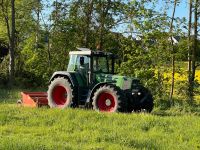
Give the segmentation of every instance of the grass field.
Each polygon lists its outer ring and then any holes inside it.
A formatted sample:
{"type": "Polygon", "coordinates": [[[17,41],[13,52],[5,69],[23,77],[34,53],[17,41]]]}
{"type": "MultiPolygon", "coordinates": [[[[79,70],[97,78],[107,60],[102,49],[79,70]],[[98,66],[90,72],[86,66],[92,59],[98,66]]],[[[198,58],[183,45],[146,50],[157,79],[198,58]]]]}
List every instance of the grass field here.
{"type": "Polygon", "coordinates": [[[191,150],[196,149],[200,149],[200,119],[199,115],[191,114],[183,114],[172,116],[164,116],[156,114],[108,114],[76,109],[61,110],[55,109],[49,109],[45,108],[41,109],[34,109],[19,107],[12,104],[0,104],[0,149],[26,149],[24,150],[33,149],[82,149],[112,149],[114,150],[121,149],[186,149],[191,150]]]}
{"type": "MultiPolygon", "coordinates": [[[[127,114],[113,113],[115,114],[101,113],[89,110],[77,109],[68,109],[64,110],[43,108],[37,109],[26,108],[20,107],[15,104],[18,99],[20,99],[20,92],[25,90],[16,88],[11,90],[7,89],[0,89],[0,150],[27,150],[31,149],[38,150],[44,150],[48,149],[53,150],[61,149],[100,150],[109,149],[118,150],[135,149],[172,150],[196,150],[200,149],[200,106],[193,106],[177,105],[172,108],[162,110],[162,106],[156,106],[151,114],[138,113],[127,114]]],[[[177,72],[174,78],[178,81],[186,80],[186,76],[180,76],[177,72]]],[[[198,70],[196,76],[197,81],[200,83],[200,70],[198,70]]],[[[46,89],[30,89],[30,91],[46,91],[46,89]]],[[[169,76],[171,75],[166,73],[165,76],[169,76]]]]}
{"type": "Polygon", "coordinates": [[[20,97],[19,93],[20,89],[12,90],[11,91],[4,89],[6,90],[0,90],[0,150],[13,149],[17,150],[21,149],[25,150],[32,149],[36,150],[47,149],[57,150],[58,149],[81,149],[79,150],[88,149],[98,150],[111,149],[115,150],[126,149],[156,149],[161,150],[170,149],[180,149],[191,150],[200,149],[200,110],[198,106],[195,110],[191,109],[178,108],[178,107],[163,111],[156,107],[151,114],[143,114],[145,113],[137,114],[124,114],[116,113],[112,114],[95,112],[90,110],[72,109],[68,109],[64,110],[43,108],[37,109],[25,108],[16,106],[15,102],[20,97]]]}

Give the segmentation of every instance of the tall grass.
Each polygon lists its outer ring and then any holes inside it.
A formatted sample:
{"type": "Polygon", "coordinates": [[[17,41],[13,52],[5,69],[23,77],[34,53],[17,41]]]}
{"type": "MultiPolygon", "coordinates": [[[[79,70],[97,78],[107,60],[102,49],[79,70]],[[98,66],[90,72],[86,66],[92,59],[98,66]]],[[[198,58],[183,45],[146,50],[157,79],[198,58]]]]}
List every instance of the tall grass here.
{"type": "MultiPolygon", "coordinates": [[[[32,149],[36,150],[47,149],[53,150],[62,149],[73,149],[77,150],[90,149],[98,150],[111,149],[115,150],[122,149],[155,149],[162,150],[180,149],[191,150],[200,149],[200,107],[196,106],[178,105],[178,103],[170,109],[163,109],[159,106],[155,108],[151,114],[138,113],[127,114],[113,113],[115,114],[101,113],[89,110],[73,109],[68,109],[64,110],[43,108],[35,109],[20,107],[12,103],[16,103],[17,99],[20,99],[20,92],[25,90],[16,88],[12,90],[6,89],[0,89],[0,150],[21,150],[19,149],[26,150],[32,149]]],[[[30,89],[30,91],[47,91],[44,89],[30,89]]]]}
{"type": "Polygon", "coordinates": [[[10,88],[2,88],[1,86],[0,91],[0,103],[16,103],[17,100],[21,99],[21,97],[20,93],[23,91],[28,91],[26,92],[33,91],[47,91],[46,89],[42,88],[32,89],[31,87],[30,89],[16,88],[8,89],[10,88]]]}
{"type": "Polygon", "coordinates": [[[115,114],[99,113],[94,111],[90,111],[75,109],[60,110],[56,109],[48,109],[44,108],[40,109],[34,109],[19,107],[13,105],[0,104],[0,149],[62,149],[115,149],[160,149],[189,149],[187,150],[196,149],[200,149],[200,117],[193,114],[185,114],[177,116],[163,116],[152,114],[123,114],[113,113],[115,114]]]}

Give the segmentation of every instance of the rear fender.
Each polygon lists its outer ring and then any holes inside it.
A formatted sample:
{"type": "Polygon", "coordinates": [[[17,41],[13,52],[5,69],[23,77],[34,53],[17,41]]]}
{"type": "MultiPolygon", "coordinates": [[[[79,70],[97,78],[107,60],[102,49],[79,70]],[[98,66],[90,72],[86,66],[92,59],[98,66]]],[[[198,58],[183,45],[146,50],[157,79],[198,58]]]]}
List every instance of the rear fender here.
{"type": "Polygon", "coordinates": [[[63,77],[67,79],[68,79],[68,80],[71,84],[73,87],[77,85],[78,85],[75,75],[72,73],[70,73],[66,71],[57,71],[56,73],[55,71],[51,77],[49,82],[53,81],[55,78],[59,77],[63,77]]]}

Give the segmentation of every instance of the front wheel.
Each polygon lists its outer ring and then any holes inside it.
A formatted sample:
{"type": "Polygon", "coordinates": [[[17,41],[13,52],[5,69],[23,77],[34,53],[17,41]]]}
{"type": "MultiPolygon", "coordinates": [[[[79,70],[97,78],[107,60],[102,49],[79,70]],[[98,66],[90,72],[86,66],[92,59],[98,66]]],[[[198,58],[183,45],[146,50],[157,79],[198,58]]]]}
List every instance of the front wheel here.
{"type": "Polygon", "coordinates": [[[68,80],[62,77],[57,77],[59,78],[54,79],[49,86],[47,94],[48,94],[48,103],[51,108],[55,107],[60,108],[65,108],[69,107],[72,103],[73,97],[73,90],[71,86],[71,85],[68,80]]]}
{"type": "Polygon", "coordinates": [[[148,89],[142,86],[138,89],[138,92],[132,95],[133,97],[134,103],[133,101],[132,105],[129,105],[128,112],[146,112],[150,113],[153,109],[154,106],[153,99],[152,95],[148,89]]]}
{"type": "Polygon", "coordinates": [[[120,89],[113,85],[105,85],[96,90],[92,99],[93,100],[92,104],[94,109],[98,111],[107,112],[125,112],[126,110],[126,106],[127,104],[123,94],[120,89]]]}

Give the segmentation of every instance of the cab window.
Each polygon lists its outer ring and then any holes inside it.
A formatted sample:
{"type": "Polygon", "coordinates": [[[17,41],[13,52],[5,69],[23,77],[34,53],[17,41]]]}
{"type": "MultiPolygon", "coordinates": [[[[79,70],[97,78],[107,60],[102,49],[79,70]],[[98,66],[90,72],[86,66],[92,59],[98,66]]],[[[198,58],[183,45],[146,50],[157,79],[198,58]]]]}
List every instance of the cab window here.
{"type": "Polygon", "coordinates": [[[103,73],[110,73],[109,68],[108,58],[104,56],[104,57],[95,56],[93,59],[93,68],[94,72],[103,73]]]}

